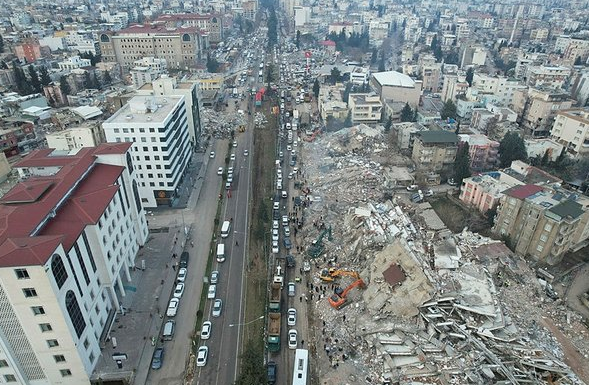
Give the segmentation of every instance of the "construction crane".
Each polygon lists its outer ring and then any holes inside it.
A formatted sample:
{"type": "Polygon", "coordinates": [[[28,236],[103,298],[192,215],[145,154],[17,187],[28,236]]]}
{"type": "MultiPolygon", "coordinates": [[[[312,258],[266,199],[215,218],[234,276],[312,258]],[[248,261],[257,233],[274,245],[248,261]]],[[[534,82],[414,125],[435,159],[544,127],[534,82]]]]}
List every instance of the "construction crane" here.
{"type": "Polygon", "coordinates": [[[331,305],[331,306],[339,310],[343,307],[348,304],[347,297],[348,293],[356,287],[365,288],[366,286],[363,280],[359,278],[351,284],[343,291],[340,287],[336,288],[335,292],[332,296],[327,299],[331,305]]]}
{"type": "Polygon", "coordinates": [[[320,275],[320,279],[326,282],[331,282],[335,280],[335,278],[337,278],[343,276],[350,276],[356,279],[360,278],[358,273],[354,271],[339,270],[339,269],[334,268],[330,268],[328,269],[324,269],[322,270],[320,275]]]}
{"type": "Polygon", "coordinates": [[[328,228],[322,231],[322,232],[316,240],[312,242],[307,251],[307,254],[312,258],[316,258],[322,254],[324,250],[324,246],[322,242],[323,239],[325,235],[328,235],[328,240],[332,241],[332,237],[331,226],[328,227],[328,228]]]}

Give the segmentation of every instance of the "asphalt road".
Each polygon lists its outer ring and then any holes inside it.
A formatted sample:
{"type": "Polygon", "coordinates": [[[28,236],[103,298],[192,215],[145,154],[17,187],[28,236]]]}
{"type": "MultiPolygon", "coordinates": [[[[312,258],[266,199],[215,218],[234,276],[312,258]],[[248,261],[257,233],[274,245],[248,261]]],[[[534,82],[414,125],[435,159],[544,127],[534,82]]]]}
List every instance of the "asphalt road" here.
{"type": "MultiPolygon", "coordinates": [[[[197,369],[194,384],[212,384],[219,385],[232,384],[237,376],[240,345],[240,338],[243,321],[243,298],[245,289],[244,272],[246,257],[247,230],[249,226],[248,221],[248,203],[251,198],[250,194],[252,154],[253,128],[251,120],[245,133],[236,133],[237,147],[232,147],[231,152],[236,154],[236,160],[229,163],[234,167],[234,177],[231,189],[225,191],[225,201],[221,222],[216,230],[217,238],[217,243],[225,243],[226,262],[221,263],[213,262],[214,269],[220,271],[220,278],[217,287],[216,297],[223,300],[223,309],[221,317],[215,318],[209,317],[213,300],[208,300],[204,310],[205,320],[209,319],[213,323],[211,338],[200,343],[209,347],[209,353],[207,366],[197,369]],[[220,227],[223,220],[229,220],[233,218],[231,235],[226,238],[220,238],[220,227]],[[244,149],[249,151],[250,155],[244,156],[244,149]]],[[[230,110],[225,113],[234,113],[234,103],[229,102],[230,110]]],[[[226,149],[219,149],[219,158],[225,153],[226,149]]],[[[235,107],[245,107],[245,101],[235,107]]]]}

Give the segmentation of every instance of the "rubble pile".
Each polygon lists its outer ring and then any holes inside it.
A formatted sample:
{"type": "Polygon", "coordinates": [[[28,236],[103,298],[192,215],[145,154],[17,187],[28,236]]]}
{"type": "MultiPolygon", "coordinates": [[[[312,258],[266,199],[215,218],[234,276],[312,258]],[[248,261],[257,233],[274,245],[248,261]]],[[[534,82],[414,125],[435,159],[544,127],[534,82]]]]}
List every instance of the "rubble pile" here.
{"type": "Polygon", "coordinates": [[[365,383],[432,384],[583,384],[564,362],[567,358],[560,343],[540,321],[549,316],[582,355],[589,357],[587,331],[579,317],[564,309],[558,300],[551,299],[524,260],[513,255],[503,243],[465,230],[459,234],[451,234],[428,203],[413,205],[393,191],[386,171],[394,170],[376,161],[388,149],[382,131],[361,125],[322,137],[304,147],[302,171],[303,189],[312,202],[304,211],[304,224],[298,235],[304,249],[321,238],[324,245],[322,254],[309,260],[315,265],[305,298],[310,299],[318,370],[321,384],[365,383]],[[334,277],[333,282],[325,282],[321,272],[329,268],[356,272],[365,284],[349,291],[345,306],[337,310],[326,301],[337,287],[344,288],[353,282],[349,276],[334,277]],[[329,240],[319,236],[326,227],[332,228],[329,240]]]}
{"type": "Polygon", "coordinates": [[[241,113],[227,114],[223,114],[208,108],[203,108],[201,111],[201,122],[203,134],[219,139],[226,139],[231,138],[231,134],[234,130],[236,132],[240,126],[245,126],[247,123],[247,116],[241,113]]]}

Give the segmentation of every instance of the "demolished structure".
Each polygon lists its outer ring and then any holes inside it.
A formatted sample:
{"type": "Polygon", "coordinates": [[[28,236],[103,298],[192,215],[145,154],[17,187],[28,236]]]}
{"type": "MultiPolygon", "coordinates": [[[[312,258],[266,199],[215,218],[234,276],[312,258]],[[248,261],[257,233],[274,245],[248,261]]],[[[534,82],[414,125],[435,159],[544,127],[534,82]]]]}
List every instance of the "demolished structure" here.
{"type": "Polygon", "coordinates": [[[412,204],[407,197],[405,174],[410,174],[406,160],[392,153],[383,130],[360,125],[323,136],[304,147],[301,172],[308,205],[304,213],[305,223],[299,234],[299,243],[308,246],[318,237],[318,229],[332,226],[333,236],[320,256],[308,261],[315,266],[311,273],[309,310],[317,372],[321,384],[389,383],[394,384],[583,384],[571,368],[563,341],[552,336],[550,326],[562,329],[581,358],[589,356],[588,334],[580,316],[564,310],[558,300],[551,297],[524,260],[516,256],[502,243],[465,230],[457,235],[449,231],[429,203],[412,204]],[[366,289],[350,292],[348,305],[338,311],[327,304],[333,287],[322,282],[319,272],[330,267],[358,272],[366,284],[366,289]]]}

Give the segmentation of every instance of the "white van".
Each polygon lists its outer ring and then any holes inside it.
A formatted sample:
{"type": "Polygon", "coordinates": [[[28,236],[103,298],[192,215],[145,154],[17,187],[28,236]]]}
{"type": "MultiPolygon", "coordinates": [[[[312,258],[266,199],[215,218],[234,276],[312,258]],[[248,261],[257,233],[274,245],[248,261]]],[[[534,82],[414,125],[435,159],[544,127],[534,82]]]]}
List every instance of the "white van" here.
{"type": "Polygon", "coordinates": [[[168,320],[165,324],[163,330],[163,339],[168,341],[173,339],[174,334],[175,330],[175,321],[173,320],[168,320]]]}
{"type": "Polygon", "coordinates": [[[217,252],[216,254],[217,262],[221,263],[225,261],[225,248],[224,244],[218,244],[217,247],[217,252]]]}
{"type": "Polygon", "coordinates": [[[223,238],[227,238],[229,235],[230,230],[231,226],[231,222],[229,221],[224,221],[222,225],[221,232],[221,237],[223,238]]]}

